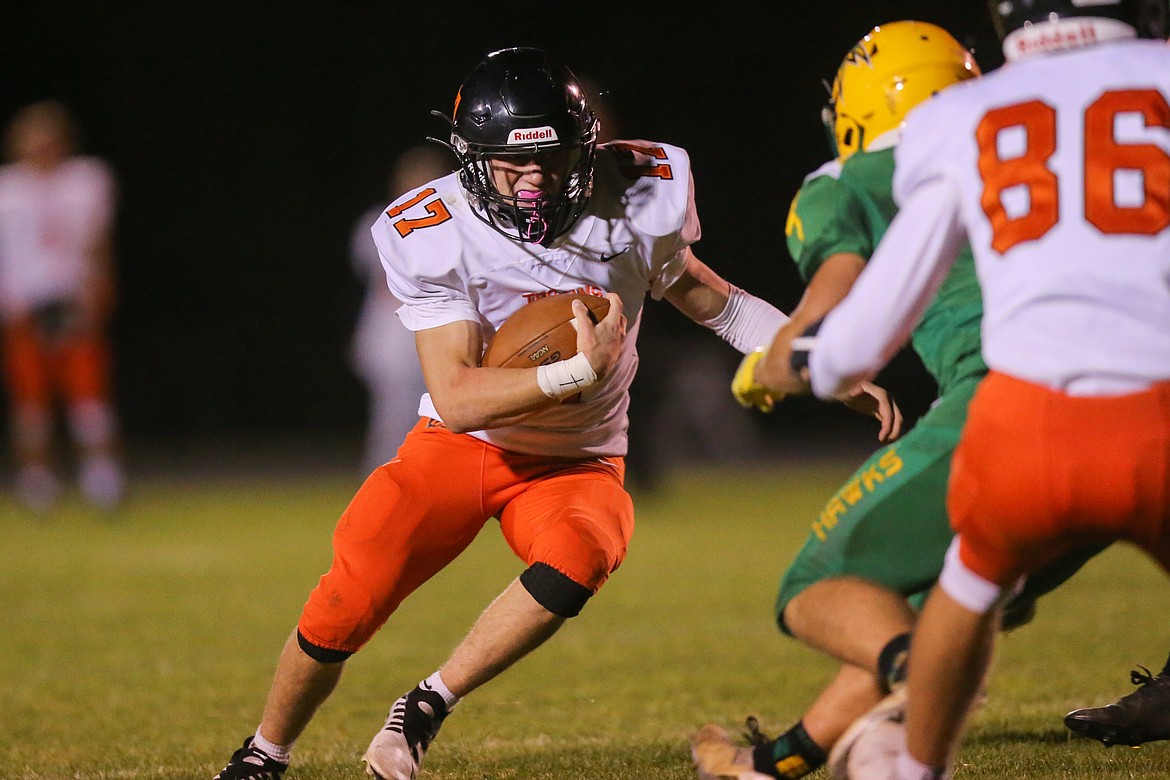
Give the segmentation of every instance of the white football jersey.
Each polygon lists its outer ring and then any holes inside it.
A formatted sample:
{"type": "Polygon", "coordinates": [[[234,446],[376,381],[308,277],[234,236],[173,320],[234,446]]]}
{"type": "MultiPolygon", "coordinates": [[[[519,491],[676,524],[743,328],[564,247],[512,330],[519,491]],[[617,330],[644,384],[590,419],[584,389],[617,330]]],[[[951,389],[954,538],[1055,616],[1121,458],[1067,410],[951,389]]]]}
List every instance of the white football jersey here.
{"type": "Polygon", "coordinates": [[[40,171],[26,164],[16,163],[0,167],[0,312],[6,315],[20,314],[35,306],[55,300],[75,298],[90,281],[90,253],[95,242],[108,231],[114,215],[116,198],[114,177],[105,163],[93,157],[73,157],[49,172],[40,171]]]}
{"type": "MultiPolygon", "coordinates": [[[[636,340],[645,294],[658,298],[685,271],[684,249],[700,237],[688,156],[682,148],[648,141],[616,141],[597,147],[592,197],[573,227],[548,247],[508,239],[475,215],[456,172],[402,195],[385,210],[372,229],[391,290],[403,303],[397,314],[412,332],[464,320],[479,323],[485,347],[501,324],[525,303],[553,294],[586,293],[600,296],[612,291],[620,296],[629,325],[624,351],[614,369],[600,382],[582,392],[579,402],[568,401],[526,418],[522,424],[471,434],[510,451],[561,457],[617,456],[626,454],[628,391],[637,367],[636,340]]],[[[428,394],[421,398],[419,414],[440,419],[428,394]]]]}
{"type": "Polygon", "coordinates": [[[894,194],[902,209],[854,292],[825,322],[811,363],[817,394],[827,395],[852,376],[869,375],[889,357],[930,298],[965,238],[970,240],[984,298],[983,351],[990,368],[1075,395],[1103,395],[1133,392],[1170,378],[1170,47],[1163,42],[1127,40],[1019,59],[986,76],[951,87],[911,111],[896,156],[894,194]]]}

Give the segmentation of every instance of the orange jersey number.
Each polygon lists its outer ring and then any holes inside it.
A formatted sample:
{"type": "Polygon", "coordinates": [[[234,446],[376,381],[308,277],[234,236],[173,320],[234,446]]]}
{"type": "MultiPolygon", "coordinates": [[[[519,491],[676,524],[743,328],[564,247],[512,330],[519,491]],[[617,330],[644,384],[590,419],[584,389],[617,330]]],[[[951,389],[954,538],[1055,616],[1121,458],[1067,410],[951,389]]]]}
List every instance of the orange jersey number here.
{"type": "Polygon", "coordinates": [[[616,151],[619,170],[626,178],[633,179],[641,177],[661,178],[667,180],[673,179],[673,173],[668,162],[658,162],[668,160],[665,150],[659,146],[642,145],[623,142],[611,142],[607,147],[616,151]]]}
{"type": "MultiPolygon", "coordinates": [[[[423,204],[422,208],[427,212],[426,216],[415,218],[402,218],[392,223],[401,238],[406,238],[413,230],[429,227],[443,223],[451,218],[450,212],[440,198],[436,198],[430,202],[423,204]]],[[[413,198],[387,211],[387,215],[393,219],[412,207],[436,194],[436,189],[428,187],[420,192],[413,198]]]]}
{"type": "MultiPolygon", "coordinates": [[[[1163,95],[1154,89],[1107,91],[1087,108],[1084,115],[1084,219],[1103,233],[1153,235],[1170,226],[1170,155],[1154,144],[1119,143],[1114,132],[1119,114],[1139,115],[1147,127],[1170,128],[1170,106],[1163,95]],[[1135,171],[1141,176],[1145,196],[1139,205],[1118,205],[1115,190],[1116,174],[1120,171],[1135,171]]],[[[1040,238],[1059,222],[1058,177],[1047,165],[1057,146],[1057,111],[1042,101],[1035,100],[992,110],[986,114],[975,132],[979,150],[978,166],[984,185],[980,203],[993,228],[992,247],[1001,255],[1019,243],[1040,238]],[[1007,159],[1000,158],[998,146],[1001,131],[1020,127],[1026,140],[1023,154],[1007,159]],[[1005,189],[1021,186],[1027,190],[1029,207],[1027,213],[1009,218],[1001,199],[1005,189]]]]}

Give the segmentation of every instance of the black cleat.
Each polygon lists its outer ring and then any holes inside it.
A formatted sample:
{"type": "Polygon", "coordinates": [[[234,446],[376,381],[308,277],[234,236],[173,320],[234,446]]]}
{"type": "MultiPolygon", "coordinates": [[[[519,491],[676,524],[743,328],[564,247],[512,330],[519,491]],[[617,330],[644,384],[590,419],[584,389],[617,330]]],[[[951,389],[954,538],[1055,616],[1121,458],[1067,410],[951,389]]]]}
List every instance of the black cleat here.
{"type": "Polygon", "coordinates": [[[1153,677],[1145,667],[1138,667],[1141,671],[1131,670],[1131,682],[1140,688],[1111,704],[1096,708],[1082,708],[1068,713],[1064,720],[1066,727],[1077,735],[1097,740],[1108,746],[1117,745],[1138,746],[1148,742],[1170,739],[1170,676],[1164,672],[1153,677]]]}
{"type": "Polygon", "coordinates": [[[258,748],[252,746],[253,737],[250,736],[244,740],[242,747],[234,752],[226,767],[211,780],[280,780],[288,767],[287,763],[278,761],[258,748]]]}

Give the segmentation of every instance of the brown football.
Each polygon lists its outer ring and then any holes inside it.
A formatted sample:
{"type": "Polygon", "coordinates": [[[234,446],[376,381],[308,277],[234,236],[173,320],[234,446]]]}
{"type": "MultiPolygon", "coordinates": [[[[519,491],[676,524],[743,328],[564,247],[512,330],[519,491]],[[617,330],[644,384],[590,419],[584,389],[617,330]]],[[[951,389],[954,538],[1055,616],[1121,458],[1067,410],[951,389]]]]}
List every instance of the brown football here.
{"type": "Polygon", "coordinates": [[[576,331],[573,325],[572,301],[578,299],[586,304],[595,323],[605,317],[609,309],[609,299],[586,294],[567,294],[544,297],[524,305],[504,321],[484,351],[482,366],[489,367],[525,368],[549,364],[576,355],[576,331]]]}

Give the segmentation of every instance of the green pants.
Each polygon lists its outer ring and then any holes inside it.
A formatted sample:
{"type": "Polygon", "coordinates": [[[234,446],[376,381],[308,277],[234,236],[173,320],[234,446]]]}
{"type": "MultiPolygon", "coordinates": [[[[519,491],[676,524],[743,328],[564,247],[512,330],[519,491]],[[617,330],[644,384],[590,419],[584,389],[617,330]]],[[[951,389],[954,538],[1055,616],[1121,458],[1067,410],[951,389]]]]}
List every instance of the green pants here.
{"type": "MultiPolygon", "coordinates": [[[[816,582],[835,577],[850,576],[870,581],[902,594],[918,608],[939,574],[953,534],[946,511],[946,497],[952,456],[966,419],[968,406],[981,377],[973,377],[956,384],[902,439],[875,452],[833,495],[813,523],[808,538],[782,579],[775,607],[779,628],[789,634],[783,618],[785,607],[797,595],[816,582]]],[[[1061,561],[1031,578],[1022,598],[1032,600],[1066,580],[1102,548],[1092,548],[1061,561]]]]}

